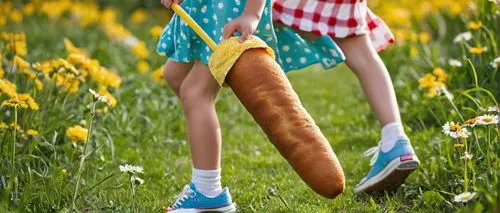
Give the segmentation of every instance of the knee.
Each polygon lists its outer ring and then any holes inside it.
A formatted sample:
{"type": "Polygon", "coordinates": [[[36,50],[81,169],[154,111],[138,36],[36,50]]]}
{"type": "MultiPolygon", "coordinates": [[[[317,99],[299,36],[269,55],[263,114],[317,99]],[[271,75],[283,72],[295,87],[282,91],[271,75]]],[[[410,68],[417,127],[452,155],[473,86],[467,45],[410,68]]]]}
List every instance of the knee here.
{"type": "Polygon", "coordinates": [[[208,90],[208,88],[204,87],[203,84],[195,85],[194,84],[188,85],[182,84],[180,87],[179,92],[179,96],[182,103],[183,108],[188,111],[194,107],[197,106],[214,103],[215,99],[215,96],[211,94],[208,90]]]}
{"type": "Polygon", "coordinates": [[[183,79],[174,74],[175,70],[168,70],[166,65],[163,71],[163,76],[166,81],[176,95],[179,96],[181,84],[182,84],[183,79]]]}

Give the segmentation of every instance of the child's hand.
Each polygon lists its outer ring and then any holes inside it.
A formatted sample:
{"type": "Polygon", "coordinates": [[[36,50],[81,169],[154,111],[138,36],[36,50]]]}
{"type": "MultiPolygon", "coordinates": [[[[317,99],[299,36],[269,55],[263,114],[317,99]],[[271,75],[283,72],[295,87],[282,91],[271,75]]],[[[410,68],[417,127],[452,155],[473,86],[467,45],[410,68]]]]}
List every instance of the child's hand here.
{"type": "Polygon", "coordinates": [[[182,3],[183,0],[161,0],[162,5],[163,5],[167,8],[171,8],[172,3],[174,3],[178,4],[182,3]]]}
{"type": "Polygon", "coordinates": [[[250,35],[252,35],[255,31],[258,25],[260,18],[257,14],[247,13],[243,13],[242,15],[226,24],[224,27],[223,32],[224,39],[226,39],[230,38],[233,34],[233,33],[238,32],[241,34],[238,41],[242,42],[246,41],[250,35]]]}

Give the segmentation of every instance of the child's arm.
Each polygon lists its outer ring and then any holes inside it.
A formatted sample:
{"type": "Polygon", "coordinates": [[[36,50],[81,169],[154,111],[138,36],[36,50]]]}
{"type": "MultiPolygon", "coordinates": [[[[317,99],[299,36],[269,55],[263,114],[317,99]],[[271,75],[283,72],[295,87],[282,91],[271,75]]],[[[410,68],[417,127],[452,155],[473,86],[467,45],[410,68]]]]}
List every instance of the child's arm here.
{"type": "Polygon", "coordinates": [[[243,13],[236,19],[229,22],[224,28],[224,39],[227,39],[232,36],[234,32],[240,32],[240,36],[239,38],[240,42],[244,42],[248,37],[254,33],[257,27],[264,9],[266,0],[248,0],[245,6],[243,13]]]}

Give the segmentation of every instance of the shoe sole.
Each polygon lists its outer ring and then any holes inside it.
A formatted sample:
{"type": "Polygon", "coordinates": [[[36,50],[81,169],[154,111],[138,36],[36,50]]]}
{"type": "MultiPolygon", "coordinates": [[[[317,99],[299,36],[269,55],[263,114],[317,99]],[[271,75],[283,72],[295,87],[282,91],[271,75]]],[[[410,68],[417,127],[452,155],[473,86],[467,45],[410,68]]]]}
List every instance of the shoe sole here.
{"type": "Polygon", "coordinates": [[[406,179],[411,173],[417,169],[420,163],[416,155],[410,154],[398,157],[390,162],[383,170],[373,177],[361,185],[357,186],[354,191],[357,193],[361,193],[374,194],[386,191],[393,191],[400,187],[404,183],[406,179]]]}
{"type": "Polygon", "coordinates": [[[235,203],[231,203],[233,204],[227,206],[215,208],[205,209],[179,209],[171,211],[166,211],[165,209],[165,213],[207,213],[211,212],[224,213],[232,213],[236,212],[236,205],[235,203]]]}

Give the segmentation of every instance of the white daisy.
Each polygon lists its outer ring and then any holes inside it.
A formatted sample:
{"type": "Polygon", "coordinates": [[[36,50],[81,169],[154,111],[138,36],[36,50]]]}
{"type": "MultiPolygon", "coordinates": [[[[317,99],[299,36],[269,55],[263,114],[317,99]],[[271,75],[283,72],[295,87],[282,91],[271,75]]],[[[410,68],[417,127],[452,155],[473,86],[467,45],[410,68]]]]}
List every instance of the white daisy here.
{"type": "Polygon", "coordinates": [[[499,115],[489,115],[485,114],[487,115],[478,116],[477,119],[477,124],[479,125],[483,125],[498,124],[499,121],[498,116],[499,115]]]}
{"type": "Polygon", "coordinates": [[[464,154],[465,155],[461,157],[461,159],[470,160],[472,159],[473,155],[468,153],[469,152],[465,152],[464,154]]]}
{"type": "Polygon", "coordinates": [[[476,194],[476,193],[465,192],[455,196],[454,199],[455,202],[466,202],[472,199],[476,194]]]}
{"type": "Polygon", "coordinates": [[[142,167],[138,166],[134,166],[126,164],[124,166],[122,165],[119,166],[120,172],[125,173],[123,172],[133,173],[131,174],[140,173],[145,173],[142,171],[144,171],[142,167]]]}
{"type": "Polygon", "coordinates": [[[135,176],[131,176],[131,182],[135,183],[136,185],[140,185],[144,184],[144,180],[140,178],[135,176]]]}
{"type": "Polygon", "coordinates": [[[458,124],[454,123],[456,122],[450,121],[452,122],[448,122],[442,127],[443,129],[443,133],[453,138],[467,138],[471,133],[465,128],[464,128],[458,124]]]}
{"type": "Polygon", "coordinates": [[[461,67],[462,65],[462,63],[458,60],[454,59],[450,59],[448,62],[450,66],[457,67],[461,67]]]}
{"type": "Polygon", "coordinates": [[[459,43],[464,41],[468,41],[472,39],[472,35],[471,32],[464,32],[459,34],[455,37],[454,42],[455,43],[459,43]]]}
{"type": "Polygon", "coordinates": [[[499,57],[495,59],[489,64],[494,68],[498,68],[500,65],[500,57],[499,57]]]}

